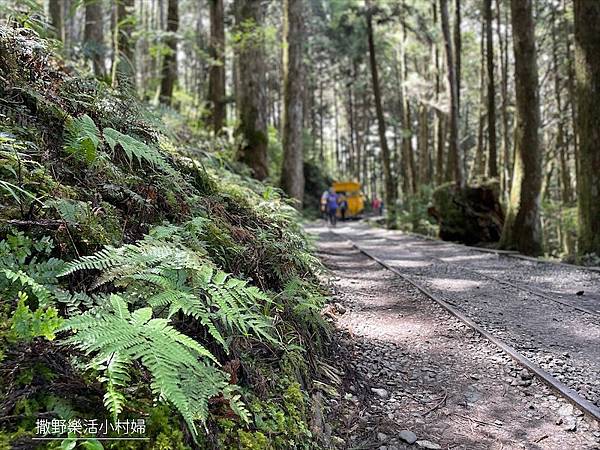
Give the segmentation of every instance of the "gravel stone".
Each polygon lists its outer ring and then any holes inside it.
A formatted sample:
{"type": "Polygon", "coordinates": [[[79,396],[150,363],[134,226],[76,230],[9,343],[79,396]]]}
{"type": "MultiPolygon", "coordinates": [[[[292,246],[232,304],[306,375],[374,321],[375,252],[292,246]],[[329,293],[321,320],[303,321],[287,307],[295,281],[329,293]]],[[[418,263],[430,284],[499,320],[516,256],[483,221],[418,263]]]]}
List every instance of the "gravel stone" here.
{"type": "Polygon", "coordinates": [[[411,444],[415,443],[417,441],[417,437],[415,433],[409,430],[401,430],[399,434],[399,438],[406,442],[406,443],[411,444]]]}

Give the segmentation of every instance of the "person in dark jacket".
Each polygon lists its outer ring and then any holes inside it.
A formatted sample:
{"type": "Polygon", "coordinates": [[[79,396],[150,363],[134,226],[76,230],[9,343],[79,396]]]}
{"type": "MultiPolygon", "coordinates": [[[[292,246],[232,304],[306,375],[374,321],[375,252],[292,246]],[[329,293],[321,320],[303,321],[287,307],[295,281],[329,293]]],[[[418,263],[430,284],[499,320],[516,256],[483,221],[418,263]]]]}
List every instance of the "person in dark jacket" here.
{"type": "Polygon", "coordinates": [[[334,227],[336,226],[337,219],[338,197],[333,188],[330,188],[327,197],[326,205],[327,209],[327,213],[330,225],[334,227]]]}

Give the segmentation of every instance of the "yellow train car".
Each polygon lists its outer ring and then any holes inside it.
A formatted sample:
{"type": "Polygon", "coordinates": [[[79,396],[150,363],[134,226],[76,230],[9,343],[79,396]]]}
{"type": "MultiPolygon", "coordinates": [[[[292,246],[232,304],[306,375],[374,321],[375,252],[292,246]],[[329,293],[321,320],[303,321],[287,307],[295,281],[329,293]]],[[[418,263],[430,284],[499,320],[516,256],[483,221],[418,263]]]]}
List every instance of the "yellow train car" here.
{"type": "MultiPolygon", "coordinates": [[[[341,182],[334,182],[332,186],[336,193],[343,195],[346,199],[348,205],[345,216],[347,218],[355,218],[361,215],[364,210],[364,197],[362,192],[360,183],[351,181],[345,181],[341,182]]],[[[341,210],[339,207],[336,214],[341,218],[341,210]]]]}

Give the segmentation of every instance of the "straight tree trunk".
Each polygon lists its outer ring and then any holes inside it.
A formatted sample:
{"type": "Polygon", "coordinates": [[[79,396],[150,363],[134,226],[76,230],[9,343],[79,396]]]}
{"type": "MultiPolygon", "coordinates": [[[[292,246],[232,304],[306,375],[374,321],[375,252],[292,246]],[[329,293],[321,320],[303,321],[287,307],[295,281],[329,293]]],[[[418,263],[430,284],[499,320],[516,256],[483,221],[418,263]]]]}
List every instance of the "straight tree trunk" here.
{"type": "Polygon", "coordinates": [[[283,118],[283,162],[281,176],[281,187],[290,196],[296,199],[301,208],[303,197],[305,180],[303,170],[303,139],[302,135],[303,125],[303,67],[303,0],[284,0],[284,14],[283,33],[284,37],[283,66],[284,99],[283,118]]]}
{"type": "MultiPolygon", "coordinates": [[[[436,176],[436,184],[439,185],[443,183],[444,179],[444,161],[446,142],[446,126],[447,116],[438,108],[436,108],[436,176]]],[[[434,42],[435,81],[435,98],[438,105],[440,101],[442,73],[438,45],[434,42]]],[[[435,26],[438,27],[438,19],[437,2],[432,2],[433,21],[435,26]]]]}
{"type": "Polygon", "coordinates": [[[542,253],[542,243],[541,226],[539,213],[542,178],[540,139],[540,107],[534,21],[533,16],[533,0],[511,0],[511,12],[514,41],[516,106],[515,157],[510,199],[501,239],[501,247],[508,249],[515,249],[527,255],[538,255],[542,253]]]}
{"type": "Polygon", "coordinates": [[[454,31],[453,29],[454,37],[455,71],[457,95],[457,107],[459,111],[459,115],[460,117],[461,97],[462,63],[462,29],[461,0],[455,0],[455,14],[454,31]]]}
{"type": "Polygon", "coordinates": [[[209,75],[209,98],[211,111],[210,116],[210,122],[215,134],[219,134],[222,130],[225,119],[226,78],[225,69],[225,39],[224,16],[224,9],[223,0],[209,0],[210,18],[210,41],[209,54],[212,60],[209,75]]]}
{"type": "MultiPolygon", "coordinates": [[[[243,141],[238,148],[237,159],[250,167],[255,178],[259,180],[265,179],[268,175],[267,149],[268,145],[267,118],[267,101],[265,89],[265,80],[266,76],[264,40],[261,28],[264,24],[265,6],[263,2],[251,0],[235,0],[236,20],[236,28],[241,32],[243,23],[245,31],[249,31],[256,37],[240,43],[236,46],[237,56],[237,68],[236,72],[238,92],[237,91],[238,126],[237,135],[241,137],[243,141]],[[248,30],[247,25],[253,28],[248,30]]],[[[298,105],[303,106],[300,99],[298,105]]]]}
{"type": "Polygon", "coordinates": [[[569,205],[572,200],[571,180],[568,165],[568,156],[567,152],[564,125],[565,111],[564,111],[560,85],[561,79],[559,63],[558,46],[558,28],[556,25],[556,15],[554,10],[552,16],[552,56],[554,75],[554,84],[555,98],[557,109],[557,127],[556,146],[558,151],[560,167],[561,195],[561,199],[564,205],[569,205]]]}
{"type": "Polygon", "coordinates": [[[167,23],[167,33],[166,44],[168,51],[163,60],[161,83],[160,93],[159,98],[160,102],[166,105],[171,105],[174,87],[177,81],[178,72],[177,69],[177,39],[176,34],[178,30],[179,21],[178,4],[178,0],[168,0],[167,23]]]}
{"type": "Polygon", "coordinates": [[[511,183],[510,165],[511,159],[508,105],[509,101],[508,94],[508,29],[509,24],[507,8],[505,10],[505,14],[504,35],[501,34],[501,4],[500,0],[496,0],[497,18],[497,26],[498,40],[500,48],[501,76],[501,84],[502,106],[501,104],[502,118],[503,146],[503,165],[502,188],[505,198],[508,198],[509,187],[511,183]]]}
{"type": "Polygon", "coordinates": [[[600,20],[600,2],[587,0],[574,0],[576,93],[577,97],[577,119],[576,126],[579,139],[579,171],[577,184],[579,221],[578,250],[579,255],[593,254],[600,255],[600,128],[597,123],[600,113],[600,36],[599,28],[600,20]]]}
{"type": "Polygon", "coordinates": [[[488,129],[488,176],[491,178],[497,178],[499,174],[497,162],[496,109],[495,98],[495,68],[494,57],[492,0],[485,0],[486,43],[487,77],[487,107],[488,129]]]}
{"type": "Polygon", "coordinates": [[[65,40],[65,28],[64,24],[65,12],[66,7],[65,2],[67,0],[49,0],[48,5],[50,20],[51,24],[54,29],[56,38],[64,42],[65,40]]]}
{"type": "Polygon", "coordinates": [[[419,128],[418,143],[419,161],[418,184],[421,185],[430,183],[430,167],[429,144],[429,113],[426,105],[422,104],[419,108],[419,128]]]}
{"type": "Polygon", "coordinates": [[[129,86],[135,90],[135,62],[134,58],[132,34],[134,29],[134,0],[119,0],[115,9],[116,15],[114,22],[113,37],[113,53],[112,76],[112,86],[123,85],[122,81],[125,81],[125,85],[129,86]]]}
{"type": "Polygon", "coordinates": [[[480,68],[479,103],[478,114],[479,112],[478,126],[477,144],[473,171],[474,175],[474,178],[482,178],[485,174],[484,136],[486,111],[485,98],[485,38],[486,22],[482,20],[481,25],[480,50],[481,61],[480,68]]]}
{"type": "Polygon", "coordinates": [[[386,223],[388,228],[394,228],[396,224],[396,186],[391,169],[391,158],[386,136],[386,127],[381,96],[376,56],[374,40],[372,11],[370,2],[367,2],[368,9],[367,14],[367,32],[369,52],[369,58],[375,106],[378,124],[378,128],[381,151],[384,180],[385,201],[387,209],[386,223]]]}
{"type": "Polygon", "coordinates": [[[448,9],[448,0],[440,0],[440,15],[445,47],[447,64],[448,78],[448,90],[450,93],[450,138],[446,172],[446,181],[455,181],[461,188],[465,185],[463,164],[459,142],[459,98],[456,67],[452,42],[450,32],[448,9]]]}
{"type": "Polygon", "coordinates": [[[98,78],[106,76],[104,42],[103,19],[102,3],[101,0],[90,0],[85,3],[85,18],[84,37],[85,49],[92,62],[94,74],[98,78]]]}

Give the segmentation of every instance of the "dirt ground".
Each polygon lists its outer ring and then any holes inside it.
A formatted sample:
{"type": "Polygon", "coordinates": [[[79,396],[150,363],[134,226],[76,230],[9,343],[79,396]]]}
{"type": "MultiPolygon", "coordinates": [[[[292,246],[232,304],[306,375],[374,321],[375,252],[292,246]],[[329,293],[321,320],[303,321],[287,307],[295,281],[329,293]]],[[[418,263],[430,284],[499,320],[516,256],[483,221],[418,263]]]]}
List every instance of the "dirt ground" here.
{"type": "Polygon", "coordinates": [[[328,400],[328,415],[332,424],[332,442],[340,448],[373,448],[383,450],[423,448],[436,449],[600,449],[600,430],[598,422],[586,417],[514,363],[506,355],[404,281],[354,249],[346,240],[329,233],[327,228],[311,227],[309,231],[318,236],[319,255],[330,270],[334,301],[326,310],[337,328],[337,360],[344,370],[344,386],[340,398],[328,400]]]}

